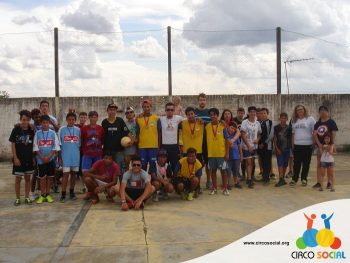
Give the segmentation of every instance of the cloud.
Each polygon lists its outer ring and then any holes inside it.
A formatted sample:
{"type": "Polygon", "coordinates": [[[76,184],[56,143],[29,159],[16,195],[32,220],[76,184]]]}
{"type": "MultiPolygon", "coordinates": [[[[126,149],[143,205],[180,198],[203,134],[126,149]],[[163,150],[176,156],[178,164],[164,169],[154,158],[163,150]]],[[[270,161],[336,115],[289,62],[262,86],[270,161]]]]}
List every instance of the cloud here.
{"type": "Polygon", "coordinates": [[[139,57],[144,58],[155,58],[159,57],[166,56],[167,52],[166,51],[159,43],[154,37],[150,36],[142,40],[132,41],[130,49],[134,53],[139,57]]]}
{"type": "Polygon", "coordinates": [[[12,20],[12,22],[18,25],[23,25],[31,23],[37,24],[35,23],[40,23],[40,21],[37,17],[33,16],[25,15],[21,15],[14,17],[12,20]]]}

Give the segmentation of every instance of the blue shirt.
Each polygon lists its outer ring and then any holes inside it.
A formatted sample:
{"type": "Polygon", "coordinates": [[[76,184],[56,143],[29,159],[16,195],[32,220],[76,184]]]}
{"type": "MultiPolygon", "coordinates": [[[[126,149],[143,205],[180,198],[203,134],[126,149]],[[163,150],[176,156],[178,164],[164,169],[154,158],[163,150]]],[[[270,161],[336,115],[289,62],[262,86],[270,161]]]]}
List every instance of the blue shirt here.
{"type": "MultiPolygon", "coordinates": [[[[33,151],[35,152],[39,152],[44,156],[48,156],[52,150],[57,151],[59,151],[60,150],[58,138],[56,134],[53,130],[49,130],[47,131],[40,130],[35,133],[33,145],[33,151]]],[[[43,164],[43,162],[39,156],[35,156],[38,164],[43,164]]],[[[53,155],[50,160],[51,162],[55,157],[55,155],[53,155]]]]}
{"type": "Polygon", "coordinates": [[[59,135],[59,139],[61,147],[61,151],[62,165],[64,167],[79,167],[80,163],[80,149],[81,141],[80,130],[79,128],[75,126],[71,127],[64,126],[62,127],[61,127],[58,133],[59,135]]]}
{"type": "MultiPolygon", "coordinates": [[[[240,139],[239,138],[234,142],[234,146],[233,148],[229,147],[229,160],[238,160],[240,159],[239,146],[241,143],[240,139]]],[[[224,130],[224,136],[226,140],[229,140],[233,139],[236,134],[237,133],[229,134],[226,128],[224,130]]]]}

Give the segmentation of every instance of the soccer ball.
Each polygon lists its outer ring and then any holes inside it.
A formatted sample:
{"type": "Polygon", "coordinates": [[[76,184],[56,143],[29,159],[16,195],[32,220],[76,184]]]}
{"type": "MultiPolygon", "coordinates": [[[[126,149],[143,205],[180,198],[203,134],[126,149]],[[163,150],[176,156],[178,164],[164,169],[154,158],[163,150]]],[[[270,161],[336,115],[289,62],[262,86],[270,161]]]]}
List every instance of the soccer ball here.
{"type": "Polygon", "coordinates": [[[130,137],[126,136],[122,138],[121,141],[121,145],[125,148],[130,147],[131,145],[131,141],[130,137]]]}

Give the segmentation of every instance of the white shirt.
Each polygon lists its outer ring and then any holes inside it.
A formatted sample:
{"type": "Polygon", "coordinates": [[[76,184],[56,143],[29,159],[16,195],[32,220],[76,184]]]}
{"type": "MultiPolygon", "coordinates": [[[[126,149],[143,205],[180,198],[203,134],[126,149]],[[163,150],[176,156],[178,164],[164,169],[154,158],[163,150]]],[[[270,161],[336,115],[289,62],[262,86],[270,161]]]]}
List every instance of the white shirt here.
{"type": "Polygon", "coordinates": [[[294,136],[294,144],[297,145],[312,145],[313,143],[313,134],[314,126],[316,122],[312,116],[311,116],[301,119],[297,119],[297,121],[293,124],[292,129],[294,136]]]}
{"type": "Polygon", "coordinates": [[[162,135],[162,144],[169,145],[174,144],[178,144],[178,126],[181,121],[182,123],[183,117],[178,115],[175,115],[171,118],[167,118],[167,116],[160,116],[159,119],[161,127],[162,135]]]}
{"type": "MultiPolygon", "coordinates": [[[[255,149],[257,148],[257,144],[252,143],[257,139],[258,134],[262,134],[260,133],[262,132],[260,123],[258,121],[250,122],[249,119],[244,119],[241,125],[241,131],[245,132],[247,140],[250,146],[254,148],[255,149]]],[[[248,146],[245,144],[243,140],[242,141],[242,147],[244,150],[248,150],[248,146]]]]}

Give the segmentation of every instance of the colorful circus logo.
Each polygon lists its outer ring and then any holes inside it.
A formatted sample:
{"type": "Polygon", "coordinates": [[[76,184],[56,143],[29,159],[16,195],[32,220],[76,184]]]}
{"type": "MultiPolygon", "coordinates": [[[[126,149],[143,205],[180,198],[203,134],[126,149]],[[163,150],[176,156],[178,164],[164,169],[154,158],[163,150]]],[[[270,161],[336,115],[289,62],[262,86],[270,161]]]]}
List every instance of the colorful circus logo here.
{"type": "Polygon", "coordinates": [[[337,249],[341,247],[341,242],[340,238],[336,237],[331,229],[330,222],[334,214],[333,212],[328,218],[326,214],[321,214],[321,217],[324,223],[324,228],[318,230],[312,227],[315,219],[316,219],[316,214],[312,214],[309,216],[304,213],[304,215],[307,220],[307,229],[302,236],[298,238],[296,242],[296,246],[300,249],[304,249],[308,247],[315,247],[320,246],[325,248],[329,247],[333,249],[337,249]]]}

